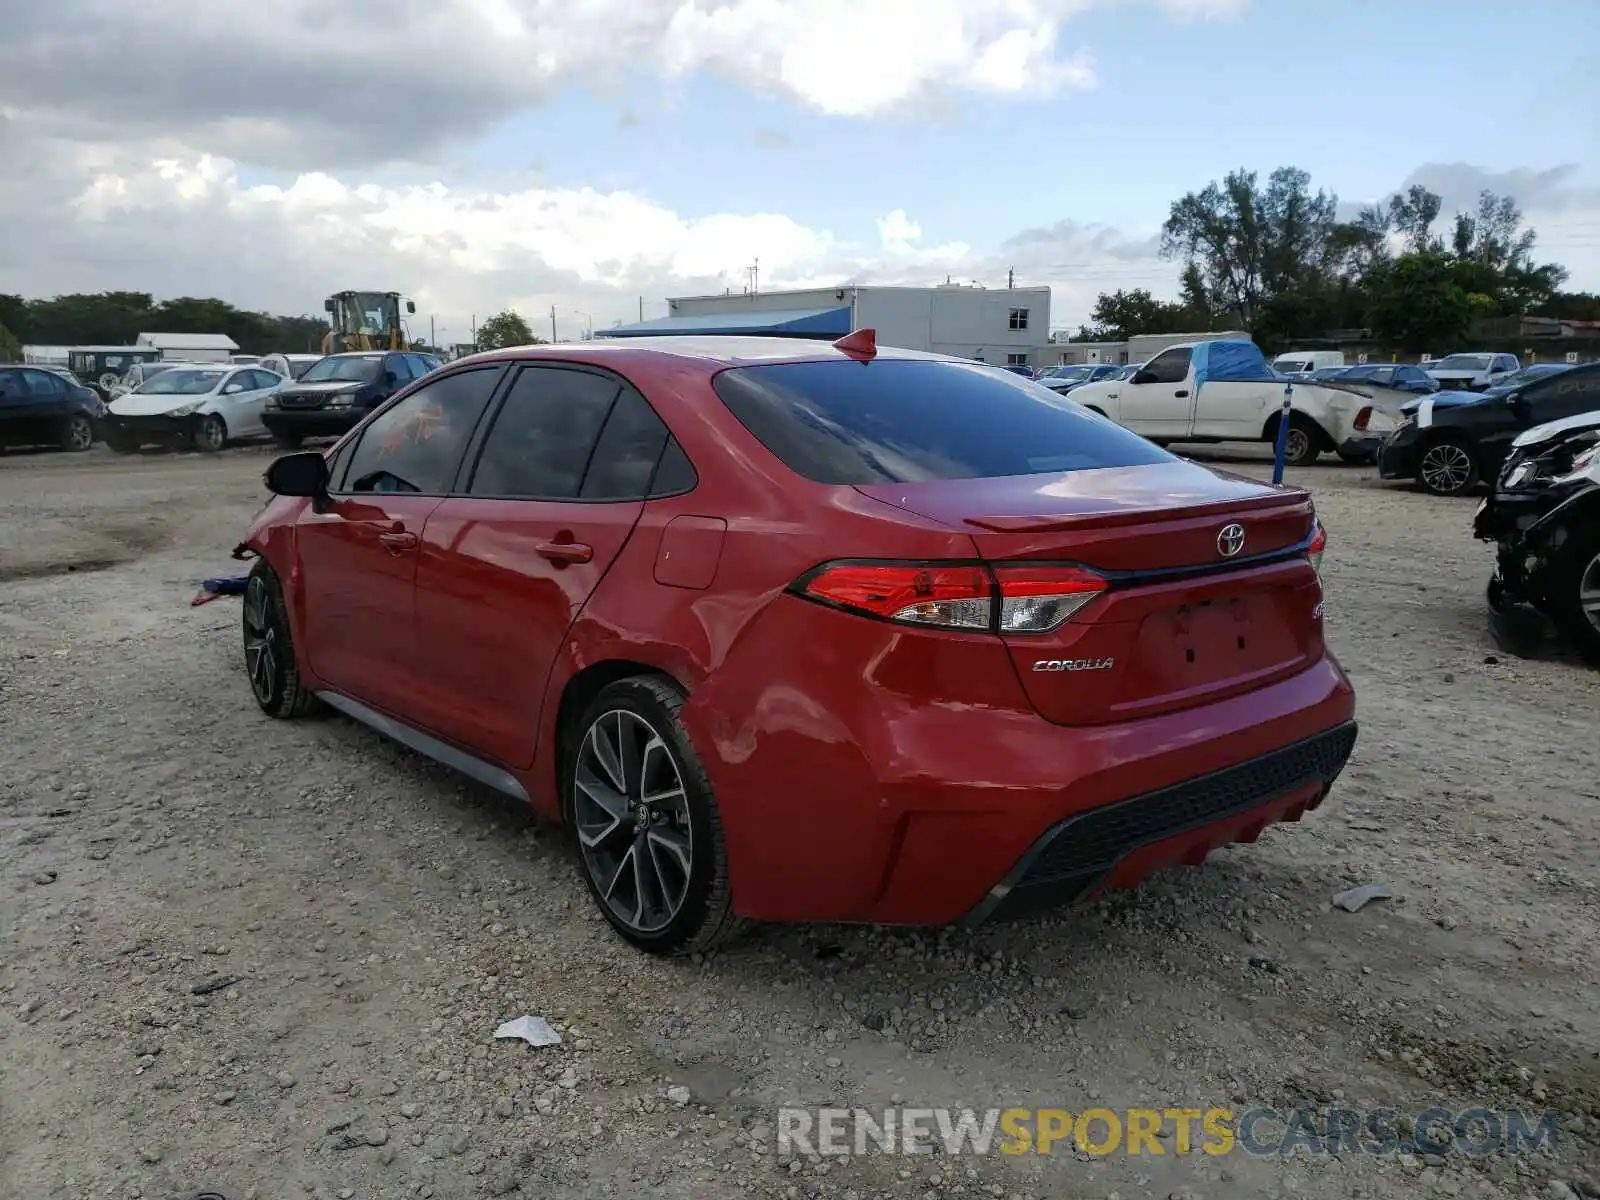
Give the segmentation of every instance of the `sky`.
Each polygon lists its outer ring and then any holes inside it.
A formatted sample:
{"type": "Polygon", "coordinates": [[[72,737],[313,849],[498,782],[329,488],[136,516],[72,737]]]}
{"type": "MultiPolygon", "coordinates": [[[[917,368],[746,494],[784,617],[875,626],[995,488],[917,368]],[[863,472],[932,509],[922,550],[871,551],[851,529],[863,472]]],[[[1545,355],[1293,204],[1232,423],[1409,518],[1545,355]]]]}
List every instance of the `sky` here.
{"type": "Polygon", "coordinates": [[[384,0],[142,1],[132,22],[125,0],[58,0],[5,7],[0,42],[0,291],[33,296],[116,289],[218,297],[246,310],[320,314],[322,297],[344,288],[399,291],[416,301],[413,336],[466,342],[474,321],[508,306],[558,338],[666,312],[666,297],[744,289],[756,263],[758,288],[969,281],[1051,286],[1054,327],[1083,323],[1100,292],[1136,286],[1175,296],[1178,266],[1158,257],[1159,230],[1173,201],[1236,168],[1302,167],[1350,211],[1419,182],[1442,194],[1446,219],[1486,188],[1515,196],[1538,235],[1537,257],[1565,264],[1573,289],[1600,290],[1600,4],[1414,0],[384,0]]]}

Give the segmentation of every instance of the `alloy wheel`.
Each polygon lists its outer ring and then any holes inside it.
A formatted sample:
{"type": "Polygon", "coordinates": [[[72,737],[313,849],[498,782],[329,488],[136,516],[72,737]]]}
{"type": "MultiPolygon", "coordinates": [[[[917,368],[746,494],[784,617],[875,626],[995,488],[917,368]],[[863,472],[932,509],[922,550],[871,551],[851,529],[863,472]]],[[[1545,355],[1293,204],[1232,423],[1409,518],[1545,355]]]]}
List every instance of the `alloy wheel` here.
{"type": "Polygon", "coordinates": [[[1596,554],[1582,573],[1579,580],[1579,606],[1589,622],[1596,630],[1600,632],[1600,554],[1596,554]]]}
{"type": "Polygon", "coordinates": [[[226,440],[225,428],[216,417],[207,417],[202,419],[197,428],[195,436],[196,443],[200,448],[210,451],[221,450],[226,440]]]}
{"type": "Polygon", "coordinates": [[[1285,445],[1285,460],[1291,463],[1299,462],[1308,454],[1310,449],[1309,436],[1305,430],[1291,427],[1287,435],[1285,445]]]}
{"type": "Polygon", "coordinates": [[[265,579],[259,575],[250,577],[243,604],[243,618],[246,664],[252,690],[261,706],[270,706],[275,698],[281,666],[280,659],[280,642],[275,609],[265,579]]]}
{"type": "Polygon", "coordinates": [[[67,432],[69,447],[75,451],[85,451],[91,448],[93,441],[93,428],[86,418],[76,417],[70,421],[67,432]]]}
{"type": "Polygon", "coordinates": [[[663,930],[682,909],[691,883],[694,842],[683,773],[670,746],[646,718],[630,710],[614,709],[599,716],[586,730],[577,754],[573,800],[574,825],[585,866],[598,893],[614,917],[632,930],[646,934],[663,930]]]}
{"type": "Polygon", "coordinates": [[[1455,493],[1465,487],[1472,474],[1472,463],[1470,457],[1462,447],[1451,442],[1444,442],[1431,447],[1423,455],[1420,466],[1420,472],[1424,485],[1441,494],[1455,493]]]}

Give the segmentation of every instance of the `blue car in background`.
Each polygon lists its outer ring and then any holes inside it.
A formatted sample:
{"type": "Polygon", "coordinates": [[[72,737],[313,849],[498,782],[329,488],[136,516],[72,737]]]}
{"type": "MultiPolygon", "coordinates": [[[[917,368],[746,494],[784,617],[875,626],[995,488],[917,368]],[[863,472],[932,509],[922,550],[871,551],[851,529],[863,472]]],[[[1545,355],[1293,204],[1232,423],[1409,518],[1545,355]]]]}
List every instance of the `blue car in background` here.
{"type": "Polygon", "coordinates": [[[1440,390],[1440,385],[1419,366],[1408,364],[1373,364],[1369,363],[1344,368],[1325,378],[1343,382],[1365,382],[1375,385],[1421,394],[1431,394],[1440,390]]]}

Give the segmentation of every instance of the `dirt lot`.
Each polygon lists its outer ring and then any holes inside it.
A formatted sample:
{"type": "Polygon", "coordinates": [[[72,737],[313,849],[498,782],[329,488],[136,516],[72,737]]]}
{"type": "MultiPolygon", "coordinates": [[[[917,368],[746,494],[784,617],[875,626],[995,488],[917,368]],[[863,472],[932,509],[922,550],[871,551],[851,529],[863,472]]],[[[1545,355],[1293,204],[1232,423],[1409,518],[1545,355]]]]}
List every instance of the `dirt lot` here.
{"type": "Polygon", "coordinates": [[[260,500],[264,452],[119,460],[101,451],[0,458],[0,1196],[11,1197],[424,1197],[1170,1197],[1554,1197],[1596,1194],[1600,1150],[1600,675],[1567,661],[1509,662],[1488,641],[1482,612],[1489,550],[1469,538],[1471,506],[1380,486],[1370,470],[1331,466],[1302,471],[1332,536],[1326,564],[1331,641],[1357,684],[1363,735],[1331,801],[1307,820],[1069,918],[933,936],[852,928],[765,929],[705,962],[664,963],[629,952],[595,916],[558,836],[490,793],[339,718],[273,723],[256,711],[242,673],[236,600],[189,609],[199,578],[236,570],[226,555],[260,500]],[[1553,1109],[1566,1114],[1559,1154],[1479,1159],[1358,1155],[1281,1158],[1162,1154],[780,1160],[773,1145],[776,1107],[791,1103],[853,1106],[1288,1107],[1553,1109]],[[565,1031],[563,1046],[538,1050],[490,1038],[499,1021],[541,1013],[565,1031]],[[1328,904],[1343,887],[1386,880],[1397,894],[1351,915],[1328,904]]]}

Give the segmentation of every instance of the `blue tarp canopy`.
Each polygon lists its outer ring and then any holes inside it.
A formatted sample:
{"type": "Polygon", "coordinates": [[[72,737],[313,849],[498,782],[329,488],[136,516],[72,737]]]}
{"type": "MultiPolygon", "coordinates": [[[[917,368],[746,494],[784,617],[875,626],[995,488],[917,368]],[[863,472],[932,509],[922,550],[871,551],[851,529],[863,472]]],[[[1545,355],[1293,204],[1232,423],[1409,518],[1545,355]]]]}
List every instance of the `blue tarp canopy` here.
{"type": "Polygon", "coordinates": [[[1285,382],[1285,377],[1270,367],[1261,351],[1253,342],[1217,339],[1202,341],[1196,344],[1192,355],[1196,393],[1208,381],[1285,382]]]}
{"type": "Polygon", "coordinates": [[[851,310],[848,305],[834,308],[723,313],[664,318],[596,331],[598,337],[642,337],[646,336],[726,334],[826,338],[838,338],[851,332],[851,310]]]}

